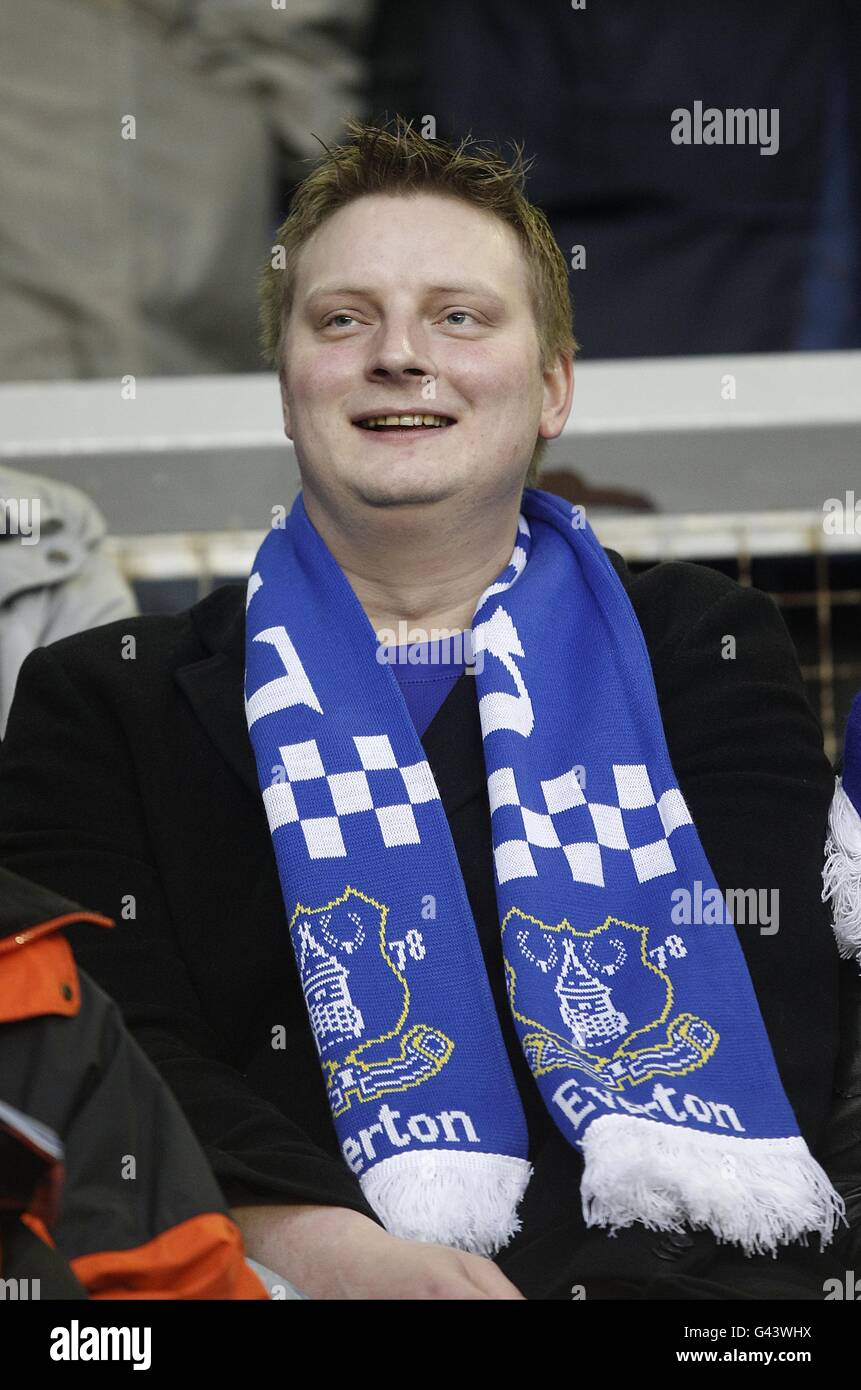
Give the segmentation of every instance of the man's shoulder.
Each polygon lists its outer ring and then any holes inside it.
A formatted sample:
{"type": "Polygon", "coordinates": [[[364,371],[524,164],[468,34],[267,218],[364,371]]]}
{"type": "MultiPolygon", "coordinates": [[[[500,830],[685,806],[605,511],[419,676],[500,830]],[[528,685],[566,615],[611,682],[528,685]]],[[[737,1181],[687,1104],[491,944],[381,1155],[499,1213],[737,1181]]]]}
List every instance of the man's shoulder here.
{"type": "Polygon", "coordinates": [[[707,565],[684,560],[670,560],[647,564],[645,568],[636,570],[615,550],[603,548],[633,603],[645,607],[671,597],[677,603],[693,607],[725,597],[742,594],[746,590],[738,581],[707,565]]]}
{"type": "Polygon", "coordinates": [[[70,635],[48,645],[44,650],[68,671],[96,672],[108,663],[116,664],[118,654],[133,653],[138,670],[160,668],[173,669],[232,647],[240,655],[245,584],[231,583],[220,586],[193,605],[175,614],[145,614],[125,617],[70,635]]]}
{"type": "Polygon", "coordinates": [[[779,613],[773,600],[762,591],[744,586],[732,578],[707,565],[677,560],[659,562],[637,572],[615,551],[606,548],[606,553],[623,585],[637,617],[652,658],[675,653],[696,626],[716,623],[720,627],[731,621],[736,627],[761,624],[766,618],[771,626],[779,613]]]}

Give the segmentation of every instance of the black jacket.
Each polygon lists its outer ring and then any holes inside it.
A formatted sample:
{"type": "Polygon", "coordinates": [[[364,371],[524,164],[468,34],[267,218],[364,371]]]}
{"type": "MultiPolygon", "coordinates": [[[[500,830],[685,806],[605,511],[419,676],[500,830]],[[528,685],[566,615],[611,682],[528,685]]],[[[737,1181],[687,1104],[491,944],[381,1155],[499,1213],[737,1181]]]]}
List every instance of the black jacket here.
{"type": "MultiPolygon", "coordinates": [[[[293,1202],[336,1204],[374,1215],[340,1153],[286,929],[284,906],[244,713],[244,586],[230,584],[179,615],[123,619],[33,652],[22,669],[0,760],[0,862],[117,921],[111,933],[80,925],[73,941],[78,960],[118,1002],[133,1034],[165,1076],[198,1133],[229,1204],[293,1202]],[[286,1048],[271,1046],[278,1025],[286,1028],[286,1048]]],[[[838,957],[821,892],[822,849],[833,778],[784,623],[771,599],[700,566],[670,562],[636,577],[609,551],[637,614],[649,649],[673,767],[720,887],[778,889],[780,932],[738,931],[782,1081],[807,1142],[816,1150],[829,1107],[837,1050],[838,957]],[[727,635],[735,639],[735,658],[725,658],[727,635]]],[[[554,1127],[527,1070],[505,1002],[492,867],[489,810],[474,680],[463,675],[421,739],[447,813],[529,1127],[535,1174],[521,1211],[525,1228],[497,1260],[515,1262],[550,1230],[568,1229],[566,1250],[621,1251],[657,1237],[640,1229],[616,1238],[583,1229],[578,1192],[581,1158],[554,1127]]],[[[553,1258],[540,1258],[519,1276],[531,1296],[558,1296],[545,1281],[553,1258]]],[[[698,1232],[679,1259],[715,1257],[712,1240],[698,1232]]],[[[635,1277],[638,1290],[665,1272],[667,1256],[648,1255],[651,1265],[635,1277]]]]}

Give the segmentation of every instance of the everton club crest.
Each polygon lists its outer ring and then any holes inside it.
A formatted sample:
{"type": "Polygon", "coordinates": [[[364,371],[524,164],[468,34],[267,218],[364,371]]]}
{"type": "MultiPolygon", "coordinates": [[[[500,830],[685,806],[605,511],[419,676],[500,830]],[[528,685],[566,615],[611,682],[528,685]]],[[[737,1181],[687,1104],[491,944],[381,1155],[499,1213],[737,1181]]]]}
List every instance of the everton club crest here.
{"type": "Polygon", "coordinates": [[[522,1046],[536,1078],[558,1068],[577,1068],[609,1089],[618,1091],[660,1075],[682,1076],[703,1065],[715,1053],[720,1035],[705,1019],[684,1011],[676,1012],[674,990],[663,948],[656,961],[647,946],[647,928],[610,917],[593,930],[578,931],[564,919],[556,925],[548,925],[514,907],[502,922],[502,938],[507,984],[512,1010],[520,1026],[522,1046]]]}
{"type": "Polygon", "coordinates": [[[410,990],[403,967],[405,960],[402,942],[391,943],[387,935],[388,907],[348,885],[341,896],[317,908],[298,904],[289,924],[308,1016],[325,1077],[332,1114],[337,1117],[349,1109],[353,1100],[371,1101],[418,1085],[439,1073],[452,1053],[454,1042],[434,1026],[410,1019],[410,990]]]}

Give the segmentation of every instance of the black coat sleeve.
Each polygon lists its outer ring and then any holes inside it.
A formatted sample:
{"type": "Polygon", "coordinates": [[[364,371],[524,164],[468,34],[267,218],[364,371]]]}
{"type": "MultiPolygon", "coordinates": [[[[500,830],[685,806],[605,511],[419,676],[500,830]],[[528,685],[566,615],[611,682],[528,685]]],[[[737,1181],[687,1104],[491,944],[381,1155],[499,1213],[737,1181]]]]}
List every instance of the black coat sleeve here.
{"type": "Polygon", "coordinates": [[[192,982],[151,853],[132,760],[116,713],[100,698],[98,680],[70,674],[56,646],[34,650],[22,665],[5,738],[0,748],[0,864],[114,920],[113,929],[81,924],[72,941],[77,960],[120,1005],[127,1026],[169,1085],[195,1131],[229,1204],[315,1203],[348,1207],[377,1220],[347,1164],[315,1144],[271,1102],[258,1094],[232,1062],[215,1020],[208,1018],[192,982]],[[116,949],[104,950],[105,930],[117,933],[116,949]]]}
{"type": "MultiPolygon", "coordinates": [[[[653,665],[671,760],[720,890],[757,889],[777,894],[778,928],[772,935],[753,924],[736,927],[783,1085],[808,1145],[814,1150],[822,1136],[831,1101],[838,1046],[839,959],[827,909],[821,900],[823,852],[834,775],[823,750],[821,727],[807,699],[792,640],[771,597],[710,574],[682,587],[700,611],[693,614],[667,592],[666,604],[679,620],[654,635],[653,665]]],[[[669,581],[669,571],[694,570],[693,565],[660,566],[669,581]]],[[[657,624],[662,604],[648,605],[657,624]]]]}

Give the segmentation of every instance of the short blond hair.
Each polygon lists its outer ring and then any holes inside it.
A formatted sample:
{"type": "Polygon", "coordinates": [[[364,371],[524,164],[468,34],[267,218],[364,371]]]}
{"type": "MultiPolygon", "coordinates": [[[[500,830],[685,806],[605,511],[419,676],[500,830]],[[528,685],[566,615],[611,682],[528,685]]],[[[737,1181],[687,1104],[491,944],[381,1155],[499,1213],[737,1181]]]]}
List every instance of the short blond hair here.
{"type": "MultiPolygon", "coordinates": [[[[400,115],[384,126],[371,125],[352,119],[346,122],[347,141],[330,149],[324,145],[325,156],[295,190],[288,216],[276,234],[275,248],[283,248],[283,256],[270,255],[259,281],[261,344],[266,361],[277,369],[281,368],[284,330],[292,308],[296,262],[300,249],[328,217],[342,207],[364,195],[433,192],[455,196],[502,219],[517,232],[526,261],[529,288],[536,325],[542,372],[552,366],[560,354],[574,358],[578,347],[572,331],[573,313],[566,262],[543,212],[524,196],[525,177],[532,161],[524,161],[522,146],[514,145],[514,157],[510,165],[496,149],[476,145],[469,136],[456,145],[424,137],[400,115]]],[[[527,486],[535,483],[547,442],[538,437],[526,477],[527,486]]]]}

